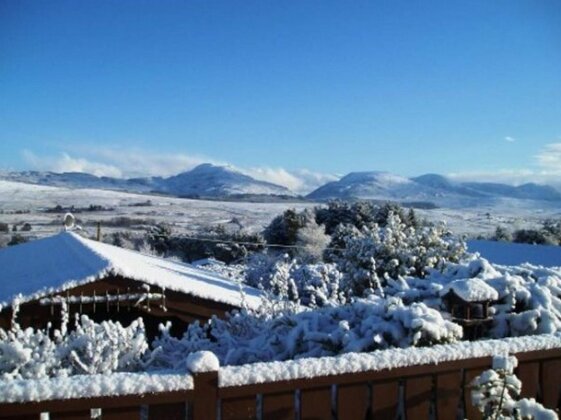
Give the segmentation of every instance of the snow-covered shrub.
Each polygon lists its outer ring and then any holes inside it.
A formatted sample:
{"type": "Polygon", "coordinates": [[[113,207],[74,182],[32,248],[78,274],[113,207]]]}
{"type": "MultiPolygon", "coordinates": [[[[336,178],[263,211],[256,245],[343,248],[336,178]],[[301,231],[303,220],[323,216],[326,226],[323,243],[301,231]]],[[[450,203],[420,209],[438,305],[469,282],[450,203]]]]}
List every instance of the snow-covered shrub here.
{"type": "Polygon", "coordinates": [[[479,376],[474,379],[471,385],[472,389],[471,394],[473,405],[477,407],[486,419],[524,419],[553,420],[558,418],[555,412],[544,407],[533,399],[519,399],[523,383],[513,374],[518,362],[515,356],[494,356],[493,361],[493,368],[485,371],[479,376]]]}
{"type": "Polygon", "coordinates": [[[297,302],[310,307],[319,307],[327,305],[337,305],[345,302],[345,297],[341,290],[340,284],[342,275],[336,264],[330,263],[303,263],[291,258],[286,254],[278,257],[274,257],[261,254],[251,258],[248,264],[246,274],[246,282],[265,291],[275,300],[287,300],[293,302],[297,302]]]}
{"type": "Polygon", "coordinates": [[[214,318],[204,327],[197,323],[190,326],[184,337],[179,339],[171,336],[167,329],[163,329],[162,334],[155,342],[153,366],[177,369],[185,368],[185,355],[191,352],[203,350],[212,351],[219,359],[221,365],[234,365],[262,361],[275,361],[309,357],[330,356],[350,352],[370,351],[395,346],[402,347],[427,345],[458,341],[462,335],[461,327],[443,319],[440,313],[421,303],[406,306],[398,299],[373,298],[335,307],[328,307],[296,313],[287,313],[274,316],[261,316],[244,311],[235,313],[225,320],[214,318]]]}
{"type": "Polygon", "coordinates": [[[351,234],[344,239],[345,248],[336,259],[344,274],[344,287],[349,295],[361,296],[386,285],[389,278],[396,279],[406,276],[425,277],[432,268],[443,270],[448,262],[457,262],[465,255],[465,243],[453,237],[441,226],[425,227],[417,228],[404,224],[398,214],[389,213],[385,227],[375,225],[371,228],[364,228],[359,232],[353,229],[347,231],[351,234]]]}
{"type": "Polygon", "coordinates": [[[331,239],[325,232],[324,226],[318,225],[314,219],[312,219],[304,226],[298,230],[296,245],[298,246],[296,254],[299,259],[306,262],[315,263],[321,261],[325,250],[331,240],[331,239]]]}
{"type": "Polygon", "coordinates": [[[82,315],[79,320],[76,320],[75,329],[66,335],[60,338],[59,355],[64,366],[70,366],[73,374],[86,374],[107,373],[121,371],[134,371],[140,369],[143,356],[149,348],[146,338],[143,322],[141,318],[134,321],[127,327],[123,327],[119,322],[107,321],[97,323],[90,319],[86,315],[82,315]]]}
{"type": "Polygon", "coordinates": [[[144,357],[149,348],[146,338],[142,318],[135,321],[128,327],[122,327],[119,322],[105,321],[98,324],[84,315],[76,320],[74,330],[66,334],[65,329],[52,331],[48,328],[44,330],[30,328],[22,329],[16,322],[10,330],[0,329],[0,379],[33,379],[56,376],[66,376],[80,374],[109,373],[119,371],[133,371],[142,369],[144,357]]]}
{"type": "Polygon", "coordinates": [[[479,279],[496,290],[498,294],[498,300],[491,305],[490,314],[493,318],[493,325],[489,333],[492,338],[561,332],[561,268],[547,268],[528,265],[516,266],[504,266],[494,265],[476,254],[469,254],[459,263],[448,262],[442,270],[430,269],[424,279],[408,277],[389,282],[384,290],[386,294],[398,296],[407,302],[423,301],[432,307],[444,309],[439,296],[441,290],[448,284],[456,280],[479,279]]]}
{"type": "Polygon", "coordinates": [[[298,238],[298,231],[309,223],[314,217],[312,213],[308,211],[298,212],[293,209],[288,209],[282,214],[274,218],[271,222],[265,229],[263,233],[268,244],[289,245],[295,245],[298,238]]]}

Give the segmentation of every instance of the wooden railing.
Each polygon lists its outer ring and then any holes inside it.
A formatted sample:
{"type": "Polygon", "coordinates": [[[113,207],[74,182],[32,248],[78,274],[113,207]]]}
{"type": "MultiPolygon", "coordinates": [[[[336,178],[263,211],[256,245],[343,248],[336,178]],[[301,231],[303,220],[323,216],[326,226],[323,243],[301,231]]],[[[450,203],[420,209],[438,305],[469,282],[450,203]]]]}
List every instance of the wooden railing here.
{"type": "MultiPolygon", "coordinates": [[[[491,357],[483,357],[432,364],[301,379],[223,387],[219,386],[220,371],[195,374],[194,389],[190,390],[141,395],[19,403],[0,404],[0,419],[38,419],[41,412],[50,412],[50,419],[86,419],[95,418],[124,420],[145,418],[152,419],[214,419],[228,420],[239,419],[397,419],[454,419],[459,418],[480,419],[481,415],[471,403],[469,385],[472,379],[491,366],[491,357]]],[[[559,413],[561,406],[561,349],[516,353],[519,363],[516,373],[523,382],[522,396],[533,398],[559,413]]]]}

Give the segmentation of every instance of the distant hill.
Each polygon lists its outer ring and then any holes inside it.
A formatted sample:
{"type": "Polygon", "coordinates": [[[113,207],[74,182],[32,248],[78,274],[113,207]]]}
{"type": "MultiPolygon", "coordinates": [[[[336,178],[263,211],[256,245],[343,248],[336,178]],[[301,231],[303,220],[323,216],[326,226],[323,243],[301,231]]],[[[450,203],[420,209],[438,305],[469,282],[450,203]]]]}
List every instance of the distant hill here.
{"type": "MultiPolygon", "coordinates": [[[[492,206],[510,200],[524,200],[517,202],[532,206],[554,205],[561,204],[561,192],[551,186],[529,183],[518,186],[498,183],[482,182],[459,182],[438,174],[425,174],[417,177],[409,178],[387,172],[375,171],[352,172],[336,181],[326,183],[306,196],[307,200],[322,201],[333,199],[342,199],[346,200],[363,199],[378,201],[396,201],[402,203],[420,203],[426,208],[433,206],[453,208],[475,207],[485,205],[492,206]]],[[[182,197],[217,199],[226,199],[240,201],[261,201],[294,200],[298,196],[286,187],[256,179],[241,172],[235,168],[205,163],[190,170],[168,178],[152,177],[126,179],[96,176],[91,174],[74,172],[60,173],[32,171],[0,173],[0,179],[34,184],[72,188],[90,188],[143,193],[158,193],[182,197]]]]}
{"type": "Polygon", "coordinates": [[[503,199],[533,200],[543,202],[561,202],[561,193],[551,186],[534,184],[526,184],[519,186],[495,183],[467,182],[457,182],[438,174],[427,174],[412,178],[407,178],[385,172],[372,171],[370,172],[352,172],[337,181],[328,183],[312,192],[306,197],[314,200],[351,199],[388,200],[402,202],[430,202],[436,205],[455,208],[476,206],[484,204],[491,205],[503,199]]]}
{"type": "Polygon", "coordinates": [[[0,175],[0,179],[34,184],[74,188],[91,188],[143,193],[152,192],[164,193],[176,196],[180,196],[216,198],[235,196],[293,196],[293,192],[282,186],[257,180],[230,167],[207,164],[201,164],[193,169],[168,178],[154,177],[124,179],[108,177],[99,177],[85,173],[70,172],[62,173],[31,171],[19,172],[12,172],[0,175]]]}
{"type": "Polygon", "coordinates": [[[293,193],[285,187],[271,183],[257,180],[230,167],[226,166],[219,166],[211,164],[201,164],[190,171],[184,172],[172,177],[164,179],[160,184],[160,190],[171,194],[180,196],[215,197],[227,197],[237,195],[293,195],[293,193]]]}

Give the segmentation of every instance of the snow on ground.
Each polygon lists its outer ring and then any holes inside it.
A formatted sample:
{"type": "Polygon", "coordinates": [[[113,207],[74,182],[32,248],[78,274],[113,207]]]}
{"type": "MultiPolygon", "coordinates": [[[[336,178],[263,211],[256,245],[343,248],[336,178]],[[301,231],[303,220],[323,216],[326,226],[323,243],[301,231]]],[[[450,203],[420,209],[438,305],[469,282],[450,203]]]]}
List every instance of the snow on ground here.
{"type": "MultiPolygon", "coordinates": [[[[249,231],[258,231],[268,224],[272,218],[289,208],[300,210],[318,205],[318,203],[290,202],[260,203],[215,201],[186,199],[157,195],[128,193],[94,189],[74,189],[34,185],[0,180],[0,222],[14,224],[30,223],[33,231],[22,234],[40,237],[48,236],[61,230],[63,213],[46,213],[55,206],[82,208],[95,205],[113,209],[81,212],[75,214],[79,222],[91,235],[95,234],[95,226],[98,221],[102,224],[102,233],[110,233],[117,230],[142,228],[143,224],[163,222],[170,223],[176,233],[185,233],[194,234],[207,231],[210,227],[235,221],[249,231]],[[111,226],[110,221],[118,217],[127,217],[134,220],[133,226],[111,226]]],[[[454,233],[474,238],[479,236],[488,237],[492,235],[499,224],[514,229],[537,227],[544,219],[560,216],[559,210],[550,209],[540,209],[524,204],[523,200],[504,200],[493,207],[485,207],[458,209],[417,210],[417,214],[433,222],[445,222],[454,233]]],[[[0,236],[11,237],[11,232],[0,236]]]]}
{"type": "Polygon", "coordinates": [[[165,222],[172,224],[175,233],[194,233],[205,232],[210,227],[230,222],[234,219],[246,229],[250,231],[259,231],[274,217],[290,207],[299,210],[317,205],[313,203],[293,202],[259,203],[215,201],[187,199],[158,195],[139,194],[93,189],[73,189],[33,185],[0,180],[0,222],[7,223],[11,226],[15,223],[30,223],[33,231],[22,234],[41,237],[48,236],[61,231],[63,213],[49,213],[45,211],[56,206],[83,208],[93,205],[102,206],[113,210],[75,212],[78,221],[91,235],[95,235],[96,223],[101,221],[102,233],[108,233],[118,230],[132,229],[129,227],[109,226],[110,220],[119,217],[128,217],[135,220],[137,225],[165,222]]]}
{"type": "Polygon", "coordinates": [[[221,302],[239,307],[243,306],[240,290],[245,293],[245,303],[251,307],[259,307],[261,292],[248,286],[241,286],[212,272],[195,268],[190,265],[151,256],[88,239],[71,232],[65,232],[57,235],[4,249],[0,253],[0,265],[2,269],[2,278],[10,280],[0,283],[0,303],[7,304],[18,294],[23,294],[18,300],[23,301],[66,290],[80,284],[85,284],[104,277],[109,274],[114,274],[163,288],[178,291],[201,298],[221,302]]]}
{"type": "Polygon", "coordinates": [[[539,265],[549,267],[557,267],[561,266],[561,246],[552,246],[512,243],[484,240],[471,240],[467,242],[469,252],[476,252],[486,259],[493,263],[503,265],[519,265],[525,263],[529,263],[533,265],[539,265]]]}

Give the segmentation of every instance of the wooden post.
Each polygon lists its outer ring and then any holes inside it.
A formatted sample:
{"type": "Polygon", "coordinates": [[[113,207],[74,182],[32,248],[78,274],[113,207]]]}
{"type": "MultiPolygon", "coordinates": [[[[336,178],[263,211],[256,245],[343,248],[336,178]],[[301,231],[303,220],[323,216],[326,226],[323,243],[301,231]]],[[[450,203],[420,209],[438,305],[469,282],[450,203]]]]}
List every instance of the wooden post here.
{"type": "Polygon", "coordinates": [[[97,225],[96,240],[99,242],[101,239],[101,221],[100,223],[98,220],[97,225]]]}
{"type": "Polygon", "coordinates": [[[193,420],[212,420],[217,419],[218,384],[218,372],[216,371],[197,373],[193,375],[194,381],[193,420]]]}

